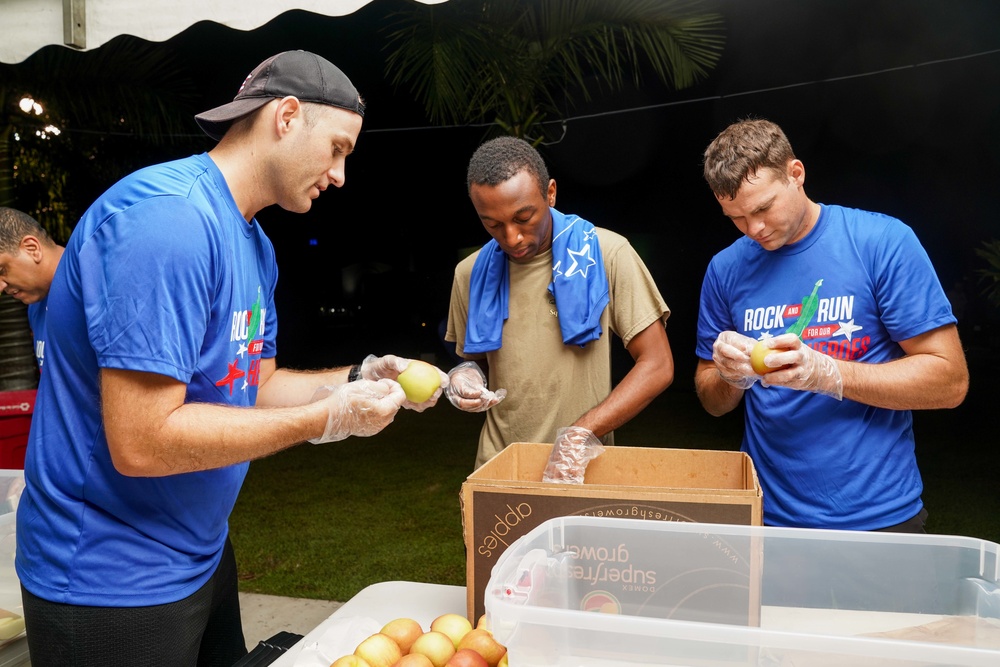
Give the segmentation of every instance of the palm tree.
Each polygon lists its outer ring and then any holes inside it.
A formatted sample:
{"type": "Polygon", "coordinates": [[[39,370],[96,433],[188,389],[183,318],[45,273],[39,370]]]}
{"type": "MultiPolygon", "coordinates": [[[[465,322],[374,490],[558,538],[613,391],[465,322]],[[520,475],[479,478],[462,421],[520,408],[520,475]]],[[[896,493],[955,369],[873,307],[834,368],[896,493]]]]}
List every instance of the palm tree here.
{"type": "Polygon", "coordinates": [[[394,85],[408,83],[432,122],[463,124],[487,121],[494,124],[494,133],[506,133],[540,143],[572,106],[575,98],[590,99],[599,89],[620,90],[627,82],[641,86],[645,71],[675,90],[688,87],[707,74],[719,60],[724,43],[721,15],[702,11],[697,0],[453,0],[437,6],[414,6],[396,13],[388,30],[387,74],[394,85]]]}
{"type": "MultiPolygon", "coordinates": [[[[98,192],[129,170],[157,160],[161,151],[181,151],[198,134],[192,119],[198,99],[196,85],[167,48],[125,35],[93,51],[82,53],[59,46],[45,47],[19,65],[0,64],[0,205],[14,207],[33,215],[58,242],[65,242],[80,214],[98,192]],[[22,99],[33,99],[42,113],[26,112],[19,105],[22,99]]],[[[24,305],[6,295],[0,295],[0,391],[34,388],[36,380],[32,341],[24,305]]]]}
{"type": "MultiPolygon", "coordinates": [[[[82,180],[101,188],[128,171],[151,160],[149,153],[190,144],[192,135],[199,136],[192,119],[198,99],[197,86],[167,46],[124,35],[93,51],[78,52],[59,46],[47,46],[20,64],[0,64],[0,205],[17,206],[36,217],[58,239],[65,240],[81,211],[62,208],[58,199],[78,193],[72,182],[82,180]],[[41,115],[22,111],[18,103],[27,96],[45,109],[41,115]],[[58,136],[43,131],[48,125],[59,129],[58,136]]],[[[87,206],[91,197],[80,197],[78,205],[87,206]]]]}
{"type": "Polygon", "coordinates": [[[976,255],[984,260],[988,266],[975,270],[983,284],[983,293],[990,304],[1000,307],[1000,239],[991,239],[982,242],[981,247],[974,249],[976,255]]]}

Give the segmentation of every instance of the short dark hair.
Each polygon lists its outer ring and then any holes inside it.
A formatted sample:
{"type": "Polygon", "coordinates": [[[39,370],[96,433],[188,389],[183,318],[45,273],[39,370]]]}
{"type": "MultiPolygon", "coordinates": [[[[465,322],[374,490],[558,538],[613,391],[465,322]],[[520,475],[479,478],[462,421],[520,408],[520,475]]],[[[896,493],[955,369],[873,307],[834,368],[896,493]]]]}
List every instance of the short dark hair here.
{"type": "Polygon", "coordinates": [[[704,152],[703,169],[704,178],[715,195],[720,198],[724,196],[734,200],[744,181],[762,169],[769,169],[784,173],[789,161],[796,159],[789,141],[780,127],[773,122],[761,119],[747,119],[731,124],[715,138],[704,152]]]}
{"type": "Polygon", "coordinates": [[[48,241],[48,234],[33,217],[17,209],[6,207],[0,207],[0,253],[16,254],[24,236],[33,235],[44,241],[48,241]]]}
{"type": "Polygon", "coordinates": [[[479,146],[470,160],[467,173],[467,191],[471,191],[473,184],[496,186],[512,178],[523,170],[527,170],[535,179],[543,196],[547,191],[550,178],[545,162],[537,150],[525,140],[509,136],[502,136],[488,141],[479,146]]]}

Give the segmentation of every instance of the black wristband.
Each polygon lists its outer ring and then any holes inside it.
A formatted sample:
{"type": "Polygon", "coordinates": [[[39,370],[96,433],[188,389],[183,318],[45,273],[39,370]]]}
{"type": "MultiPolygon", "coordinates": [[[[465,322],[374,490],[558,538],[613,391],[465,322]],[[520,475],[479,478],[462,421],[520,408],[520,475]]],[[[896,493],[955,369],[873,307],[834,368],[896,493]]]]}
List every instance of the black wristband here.
{"type": "Polygon", "coordinates": [[[353,382],[361,379],[361,364],[356,364],[351,367],[348,376],[348,382],[353,382]]]}

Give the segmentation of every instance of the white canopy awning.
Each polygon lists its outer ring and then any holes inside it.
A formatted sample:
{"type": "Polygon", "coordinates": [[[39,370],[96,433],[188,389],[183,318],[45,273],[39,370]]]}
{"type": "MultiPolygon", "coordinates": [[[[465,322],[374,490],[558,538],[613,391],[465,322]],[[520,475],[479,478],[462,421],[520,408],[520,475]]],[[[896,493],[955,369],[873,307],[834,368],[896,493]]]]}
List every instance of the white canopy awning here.
{"type": "MultiPolygon", "coordinates": [[[[284,12],[295,9],[331,16],[347,15],[368,4],[369,0],[39,0],[1,0],[0,5],[0,25],[2,29],[0,40],[0,62],[11,64],[21,62],[42,47],[52,44],[60,44],[79,50],[95,49],[118,35],[127,34],[153,41],[164,41],[200,21],[212,21],[235,29],[246,30],[257,28],[284,12]]],[[[415,0],[425,4],[438,4],[446,0],[415,0]]]]}

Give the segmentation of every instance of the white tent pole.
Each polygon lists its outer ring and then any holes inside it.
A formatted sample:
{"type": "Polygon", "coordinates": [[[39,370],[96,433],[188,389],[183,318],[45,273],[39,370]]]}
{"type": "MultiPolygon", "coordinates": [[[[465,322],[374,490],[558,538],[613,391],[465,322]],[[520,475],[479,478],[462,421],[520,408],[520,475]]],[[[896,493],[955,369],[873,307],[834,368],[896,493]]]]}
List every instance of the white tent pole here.
{"type": "Polygon", "coordinates": [[[63,0],[63,13],[64,45],[80,49],[86,49],[86,0],[63,0]]]}

